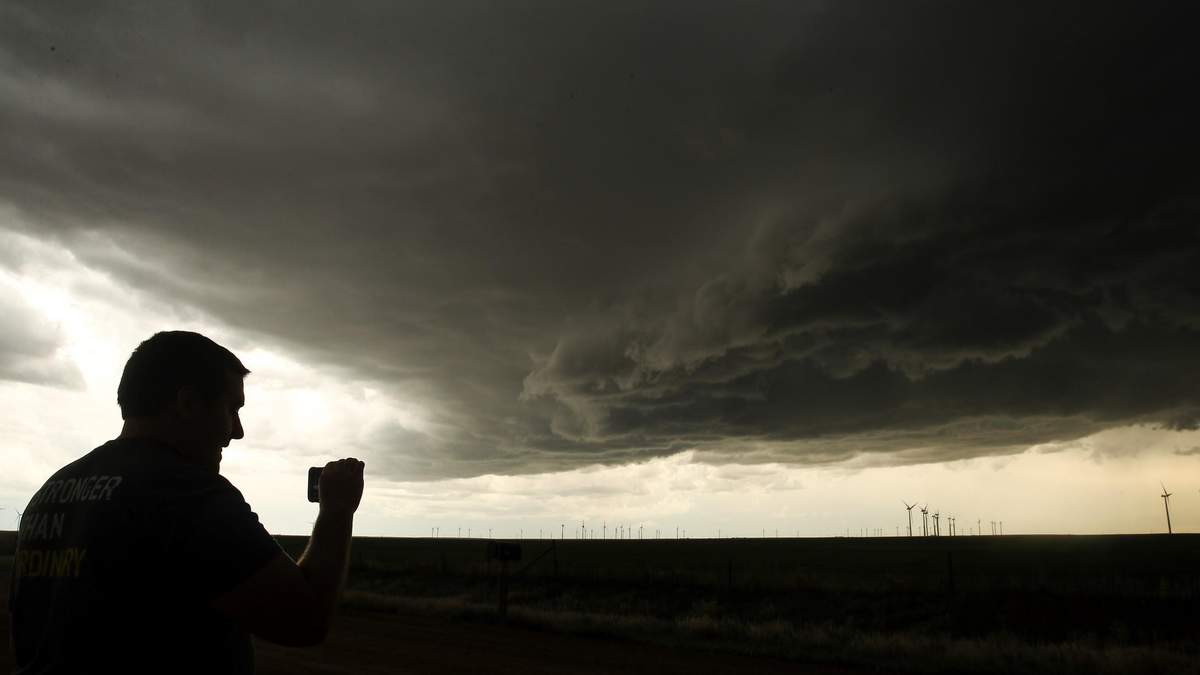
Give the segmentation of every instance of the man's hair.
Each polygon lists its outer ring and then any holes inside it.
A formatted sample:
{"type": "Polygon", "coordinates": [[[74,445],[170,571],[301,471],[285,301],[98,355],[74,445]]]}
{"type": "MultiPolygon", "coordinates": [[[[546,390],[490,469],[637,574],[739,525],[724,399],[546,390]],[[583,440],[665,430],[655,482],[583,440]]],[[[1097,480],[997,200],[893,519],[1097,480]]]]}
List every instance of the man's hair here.
{"type": "Polygon", "coordinates": [[[186,331],[165,331],[157,333],[140,344],[132,353],[125,366],[118,388],[117,398],[123,419],[160,416],[176,399],[177,391],[191,384],[206,402],[213,403],[227,390],[226,373],[243,377],[250,372],[232,352],[203,335],[186,331]]]}

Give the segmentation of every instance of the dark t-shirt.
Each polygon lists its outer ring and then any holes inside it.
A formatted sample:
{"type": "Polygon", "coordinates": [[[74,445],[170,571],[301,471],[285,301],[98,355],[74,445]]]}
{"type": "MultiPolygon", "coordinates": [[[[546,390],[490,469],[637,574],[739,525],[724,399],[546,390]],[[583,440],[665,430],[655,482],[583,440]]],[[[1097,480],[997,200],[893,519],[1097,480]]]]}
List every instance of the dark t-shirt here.
{"type": "Polygon", "coordinates": [[[244,581],[281,551],[237,490],[226,478],[181,461],[169,447],[148,439],[117,439],[103,445],[56,472],[33,497],[23,514],[11,582],[10,604],[12,639],[18,673],[155,672],[253,673],[253,648],[249,635],[221,613],[208,607],[210,600],[244,581]]]}

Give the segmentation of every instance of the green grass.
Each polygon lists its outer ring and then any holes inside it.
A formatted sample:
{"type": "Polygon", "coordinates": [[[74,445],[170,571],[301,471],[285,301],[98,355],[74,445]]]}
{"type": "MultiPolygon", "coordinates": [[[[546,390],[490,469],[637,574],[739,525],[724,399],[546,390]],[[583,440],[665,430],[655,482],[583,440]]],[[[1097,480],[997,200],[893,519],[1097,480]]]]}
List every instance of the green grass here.
{"type": "MultiPolygon", "coordinates": [[[[711,608],[666,619],[635,613],[614,613],[515,606],[510,609],[507,623],[536,629],[578,635],[646,642],[696,651],[719,651],[786,658],[804,662],[869,666],[920,673],[1015,673],[1077,675],[1112,675],[1136,673],[1200,673],[1196,655],[1179,644],[1178,648],[1107,645],[1089,640],[1073,640],[1049,643],[1031,642],[1006,633],[979,638],[958,638],[909,630],[886,632],[866,630],[832,623],[773,620],[758,621],[716,616],[711,608]]],[[[414,598],[349,591],[344,605],[371,610],[431,613],[477,622],[499,622],[494,606],[473,601],[467,597],[439,598],[414,598]]]]}

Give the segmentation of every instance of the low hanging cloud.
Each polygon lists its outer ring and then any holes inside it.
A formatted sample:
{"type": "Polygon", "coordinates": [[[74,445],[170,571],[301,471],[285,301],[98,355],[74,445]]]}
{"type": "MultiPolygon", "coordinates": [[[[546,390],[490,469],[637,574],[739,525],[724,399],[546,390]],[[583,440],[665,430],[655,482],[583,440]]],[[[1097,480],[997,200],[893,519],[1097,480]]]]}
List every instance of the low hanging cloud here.
{"type": "MultiPolygon", "coordinates": [[[[1035,23],[1021,9],[936,3],[901,6],[847,2],[720,8],[547,6],[359,7],[93,5],[81,10],[9,2],[0,12],[0,200],[12,213],[3,226],[59,243],[84,263],[167,303],[200,309],[251,339],[422,405],[421,425],[383,425],[367,437],[385,474],[418,479],[535,472],[642,461],[691,449],[708,462],[830,463],[865,454],[890,463],[927,462],[1002,453],[1136,423],[1193,430],[1200,419],[1200,305],[1195,105],[1181,95],[1200,74],[1178,5],[1046,9],[1035,23]]],[[[0,364],[51,346],[43,331],[1,345],[0,364]]]]}
{"type": "Polygon", "coordinates": [[[0,348],[0,379],[31,384],[79,390],[83,385],[83,379],[78,369],[62,351],[61,337],[55,326],[48,321],[30,304],[22,302],[12,289],[5,288],[0,294],[0,348]]]}
{"type": "Polygon", "coordinates": [[[0,236],[0,352],[0,380],[73,390],[83,389],[83,375],[65,352],[66,340],[61,327],[40,311],[38,305],[37,290],[24,287],[10,270],[18,271],[30,267],[34,257],[31,250],[18,237],[0,236]]]}

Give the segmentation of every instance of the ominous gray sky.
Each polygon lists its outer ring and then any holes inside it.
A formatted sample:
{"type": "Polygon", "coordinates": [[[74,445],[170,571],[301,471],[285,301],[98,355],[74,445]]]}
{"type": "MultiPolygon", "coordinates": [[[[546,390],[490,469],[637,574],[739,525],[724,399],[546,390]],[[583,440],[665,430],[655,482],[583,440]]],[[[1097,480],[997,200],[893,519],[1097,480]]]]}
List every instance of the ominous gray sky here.
{"type": "MultiPolygon", "coordinates": [[[[0,9],[0,202],[20,215],[9,225],[66,247],[83,263],[171,302],[200,307],[240,332],[423,403],[430,423],[419,430],[396,423],[375,440],[394,451],[376,471],[409,479],[539,472],[662,456],[693,447],[709,461],[824,463],[871,452],[882,463],[928,462],[1004,453],[1138,422],[1192,430],[1200,423],[1200,245],[1195,88],[1200,65],[1184,3],[983,6],[976,3],[808,2],[583,6],[578,3],[279,4],[88,3],[6,2],[0,9]]],[[[55,331],[0,298],[0,378],[70,388],[80,377],[55,363],[55,331]]],[[[3,250],[3,264],[20,267],[21,250],[3,250]]]]}

